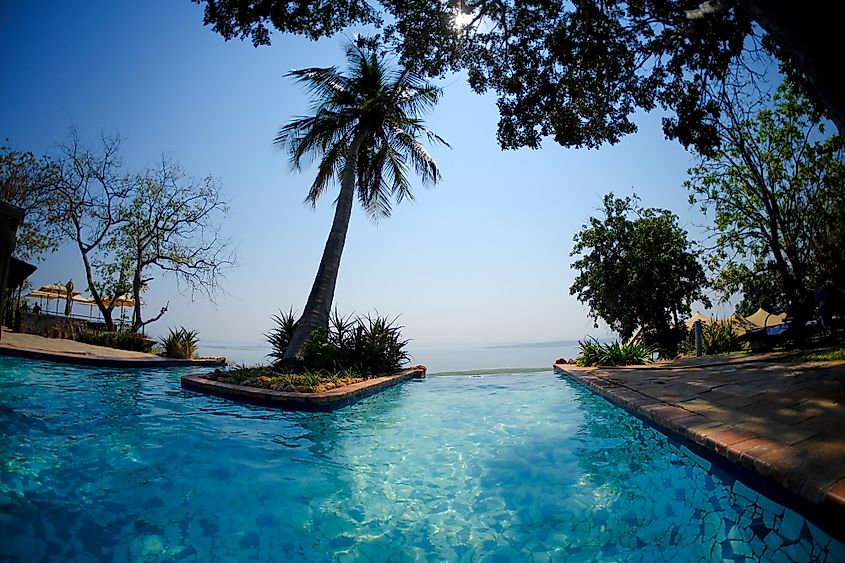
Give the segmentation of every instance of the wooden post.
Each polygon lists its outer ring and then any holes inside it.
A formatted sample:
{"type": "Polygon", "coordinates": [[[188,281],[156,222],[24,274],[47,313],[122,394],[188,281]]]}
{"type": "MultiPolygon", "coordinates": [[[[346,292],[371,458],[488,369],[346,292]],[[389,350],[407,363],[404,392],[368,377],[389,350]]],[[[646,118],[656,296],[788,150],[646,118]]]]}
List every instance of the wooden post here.
{"type": "Polygon", "coordinates": [[[696,356],[699,357],[702,355],[702,320],[697,320],[694,324],[696,356]]]}

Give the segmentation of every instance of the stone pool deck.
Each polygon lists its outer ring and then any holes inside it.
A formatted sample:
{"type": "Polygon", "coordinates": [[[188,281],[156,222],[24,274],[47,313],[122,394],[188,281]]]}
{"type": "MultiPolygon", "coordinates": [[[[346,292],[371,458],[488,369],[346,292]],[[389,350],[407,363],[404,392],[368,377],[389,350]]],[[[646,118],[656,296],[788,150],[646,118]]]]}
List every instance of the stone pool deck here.
{"type": "Polygon", "coordinates": [[[230,400],[290,410],[311,411],[332,411],[346,406],[407,380],[424,378],[426,374],[425,366],[420,365],[406,369],[395,375],[377,377],[353,384],[319,393],[307,393],[282,391],[238,385],[215,381],[202,376],[182,376],[181,381],[182,388],[222,397],[230,400]]]}
{"type": "Polygon", "coordinates": [[[164,358],[151,354],[117,349],[92,345],[65,339],[46,338],[38,335],[15,333],[4,329],[0,341],[0,355],[21,357],[82,365],[108,367],[160,368],[203,365],[212,367],[225,365],[225,358],[203,358],[184,360],[164,358]]]}
{"type": "Polygon", "coordinates": [[[795,495],[828,522],[836,522],[840,539],[845,528],[845,361],[791,363],[776,354],[769,355],[698,358],[645,366],[622,368],[582,368],[566,364],[554,364],[555,370],[588,387],[609,400],[650,421],[669,434],[685,438],[795,495]]]}

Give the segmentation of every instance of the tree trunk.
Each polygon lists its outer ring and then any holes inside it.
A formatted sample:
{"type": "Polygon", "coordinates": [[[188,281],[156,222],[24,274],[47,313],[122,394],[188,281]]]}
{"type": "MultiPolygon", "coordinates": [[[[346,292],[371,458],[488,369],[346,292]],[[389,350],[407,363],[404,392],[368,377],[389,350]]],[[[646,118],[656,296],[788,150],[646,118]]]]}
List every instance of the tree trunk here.
{"type": "MultiPolygon", "coordinates": [[[[140,269],[136,267],[133,279],[133,291],[132,296],[135,301],[133,309],[133,321],[131,331],[134,332],[138,332],[143,325],[141,310],[141,301],[140,296],[143,285],[140,269]]],[[[138,258],[136,264],[140,264],[140,258],[138,258]]]]}
{"type": "Polygon", "coordinates": [[[297,322],[292,336],[283,358],[283,363],[300,364],[304,358],[304,347],[314,328],[327,328],[330,311],[333,301],[340,263],[353,207],[357,169],[358,152],[366,132],[359,129],[348,149],[342,177],[341,185],[332,226],[325,246],[319,268],[302,315],[297,322]]]}
{"type": "Polygon", "coordinates": [[[96,290],[96,286],[94,282],[92,269],[87,251],[83,247],[81,243],[77,243],[81,252],[89,290],[103,318],[107,331],[115,331],[115,326],[111,314],[114,306],[106,307],[103,303],[103,296],[96,290]]]}
{"type": "Polygon", "coordinates": [[[845,11],[840,1],[818,1],[799,3],[783,0],[745,0],[740,3],[790,59],[794,67],[805,77],[841,134],[845,136],[845,82],[841,78],[840,65],[833,62],[840,54],[839,41],[834,38],[840,37],[845,11]]]}

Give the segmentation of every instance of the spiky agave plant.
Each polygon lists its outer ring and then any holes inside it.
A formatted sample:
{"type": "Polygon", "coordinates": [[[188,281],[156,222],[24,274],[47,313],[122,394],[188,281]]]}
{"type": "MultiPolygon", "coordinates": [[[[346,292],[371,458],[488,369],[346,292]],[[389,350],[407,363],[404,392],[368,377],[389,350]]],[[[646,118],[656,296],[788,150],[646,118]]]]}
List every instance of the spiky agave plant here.
{"type": "Polygon", "coordinates": [[[657,351],[657,347],[645,345],[639,342],[622,343],[618,341],[610,343],[600,343],[593,336],[584,341],[578,341],[581,351],[576,360],[577,365],[584,366],[618,366],[647,364],[652,363],[652,357],[657,351]]]}
{"type": "Polygon", "coordinates": [[[282,360],[290,342],[296,323],[296,316],[292,307],[286,312],[280,310],[277,315],[272,315],[272,318],[277,325],[264,335],[271,347],[271,351],[267,356],[278,362],[282,360]]]}
{"type": "Polygon", "coordinates": [[[410,341],[401,338],[401,331],[404,327],[397,324],[398,317],[391,320],[378,315],[373,316],[367,315],[358,319],[358,324],[355,335],[355,357],[361,368],[367,373],[374,374],[395,373],[411,358],[405,348],[410,341]]]}
{"type": "Polygon", "coordinates": [[[180,359],[188,359],[196,357],[199,340],[197,330],[187,330],[183,326],[175,329],[171,328],[168,335],[161,340],[161,344],[164,350],[164,356],[169,358],[180,359]]]}

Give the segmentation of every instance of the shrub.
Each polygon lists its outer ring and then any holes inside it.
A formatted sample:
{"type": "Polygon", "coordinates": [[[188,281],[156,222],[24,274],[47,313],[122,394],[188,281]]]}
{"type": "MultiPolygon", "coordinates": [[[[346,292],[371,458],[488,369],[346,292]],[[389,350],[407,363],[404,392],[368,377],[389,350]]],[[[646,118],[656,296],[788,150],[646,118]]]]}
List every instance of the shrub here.
{"type": "Polygon", "coordinates": [[[98,346],[102,346],[131,351],[149,352],[155,343],[142,334],[130,332],[112,331],[84,331],[77,337],[77,341],[98,346]]]}
{"type": "Polygon", "coordinates": [[[738,349],[739,345],[738,339],[739,335],[736,329],[736,322],[731,319],[724,320],[714,320],[702,326],[702,345],[703,353],[709,355],[727,353],[738,349]]]}
{"type": "Polygon", "coordinates": [[[305,371],[301,373],[279,373],[263,367],[241,367],[237,369],[225,371],[217,370],[210,377],[214,380],[239,385],[243,385],[287,392],[322,392],[336,388],[364,381],[366,378],[343,372],[328,374],[319,372],[305,371]]]}
{"type": "MultiPolygon", "coordinates": [[[[312,331],[304,350],[303,369],[328,373],[344,372],[373,375],[397,372],[411,358],[405,349],[408,341],[401,338],[402,326],[398,326],[395,319],[389,320],[385,317],[368,315],[360,317],[342,316],[335,311],[329,321],[328,330],[319,328],[312,331]]],[[[279,362],[283,358],[295,325],[293,310],[273,316],[277,326],[266,335],[272,349],[268,356],[279,362]]]]}
{"type": "Polygon", "coordinates": [[[278,315],[271,316],[278,326],[265,335],[271,347],[271,351],[267,356],[272,358],[277,362],[281,361],[288,346],[294,330],[296,319],[292,308],[286,313],[280,310],[278,315]]]}
{"type": "Polygon", "coordinates": [[[637,342],[621,343],[617,341],[610,343],[601,343],[594,338],[590,337],[585,341],[578,341],[581,351],[575,362],[580,366],[620,366],[652,363],[652,357],[657,351],[656,347],[647,345],[637,342]]]}
{"type": "Polygon", "coordinates": [[[182,359],[189,359],[197,356],[198,331],[194,330],[189,331],[183,327],[176,329],[170,329],[169,334],[161,340],[161,344],[164,350],[162,355],[167,358],[182,359]]]}

